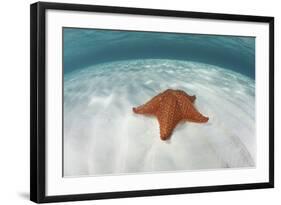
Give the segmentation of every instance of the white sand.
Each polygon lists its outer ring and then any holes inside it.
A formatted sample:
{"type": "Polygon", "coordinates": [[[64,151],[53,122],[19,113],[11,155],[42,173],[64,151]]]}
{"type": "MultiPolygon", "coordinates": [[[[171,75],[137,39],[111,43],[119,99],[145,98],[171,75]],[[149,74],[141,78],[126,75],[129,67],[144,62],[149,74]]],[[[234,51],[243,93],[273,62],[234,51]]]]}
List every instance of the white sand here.
{"type": "Polygon", "coordinates": [[[64,176],[100,175],[107,174],[138,173],[158,171],[168,171],[248,167],[255,166],[256,147],[255,126],[255,82],[249,78],[234,72],[214,66],[199,63],[173,60],[165,60],[154,59],[150,60],[143,60],[121,61],[93,66],[65,76],[64,93],[64,176]],[[178,125],[169,141],[161,141],[159,135],[159,126],[156,118],[137,115],[132,112],[132,107],[142,104],[167,88],[181,89],[192,95],[197,95],[195,105],[201,113],[209,117],[209,122],[205,124],[185,123],[178,125]]]}

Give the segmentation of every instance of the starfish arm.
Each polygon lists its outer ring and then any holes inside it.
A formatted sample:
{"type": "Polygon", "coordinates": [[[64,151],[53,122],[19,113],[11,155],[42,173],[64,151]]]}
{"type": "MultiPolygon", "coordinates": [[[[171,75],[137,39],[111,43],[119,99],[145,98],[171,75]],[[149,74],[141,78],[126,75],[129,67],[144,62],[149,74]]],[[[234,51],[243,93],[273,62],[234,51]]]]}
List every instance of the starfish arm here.
{"type": "Polygon", "coordinates": [[[156,96],[151,99],[151,100],[144,104],[140,106],[136,107],[133,108],[133,112],[137,114],[155,114],[159,107],[161,100],[161,94],[160,94],[156,96]]]}
{"type": "Polygon", "coordinates": [[[180,120],[181,119],[180,112],[177,102],[175,98],[176,97],[170,98],[167,97],[164,101],[160,106],[160,108],[156,115],[159,123],[160,129],[160,137],[162,140],[166,140],[169,139],[173,131],[177,124],[180,120]]]}
{"type": "Polygon", "coordinates": [[[204,123],[208,121],[209,119],[209,118],[204,116],[199,112],[197,111],[195,107],[192,106],[190,107],[188,112],[184,114],[185,119],[189,121],[200,123],[204,123]]]}
{"type": "Polygon", "coordinates": [[[175,94],[177,98],[186,98],[192,102],[193,104],[196,98],[196,96],[195,95],[191,96],[184,92],[185,91],[179,90],[177,90],[173,93],[175,94]]]}
{"type": "Polygon", "coordinates": [[[203,123],[208,122],[209,118],[202,115],[201,113],[197,112],[197,114],[192,116],[192,117],[187,118],[187,120],[192,122],[203,123]]]}

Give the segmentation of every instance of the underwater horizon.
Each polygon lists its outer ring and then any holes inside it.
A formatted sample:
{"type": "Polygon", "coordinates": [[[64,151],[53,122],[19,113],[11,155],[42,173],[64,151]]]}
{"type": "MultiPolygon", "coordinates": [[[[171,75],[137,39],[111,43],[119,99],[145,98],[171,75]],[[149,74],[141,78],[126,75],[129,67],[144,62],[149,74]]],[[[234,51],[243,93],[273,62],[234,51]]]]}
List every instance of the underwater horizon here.
{"type": "Polygon", "coordinates": [[[177,34],[153,32],[117,31],[94,29],[85,29],[63,28],[64,40],[63,54],[64,84],[63,88],[64,96],[64,109],[63,163],[64,177],[90,176],[150,173],[236,168],[251,168],[256,166],[255,100],[255,37],[244,37],[190,34],[177,34]],[[176,126],[170,140],[162,141],[159,136],[159,125],[155,117],[149,117],[133,113],[132,108],[143,104],[166,89],[179,89],[197,97],[194,105],[200,112],[209,117],[209,121],[203,124],[191,122],[183,122],[176,126]]]}
{"type": "Polygon", "coordinates": [[[65,75],[73,71],[81,69],[96,64],[123,60],[142,59],[173,59],[198,62],[218,66],[238,72],[251,78],[255,79],[255,37],[230,36],[218,35],[194,34],[154,32],[138,31],[126,31],[98,29],[70,28],[65,27],[63,30],[63,47],[64,73],[65,75]]]}

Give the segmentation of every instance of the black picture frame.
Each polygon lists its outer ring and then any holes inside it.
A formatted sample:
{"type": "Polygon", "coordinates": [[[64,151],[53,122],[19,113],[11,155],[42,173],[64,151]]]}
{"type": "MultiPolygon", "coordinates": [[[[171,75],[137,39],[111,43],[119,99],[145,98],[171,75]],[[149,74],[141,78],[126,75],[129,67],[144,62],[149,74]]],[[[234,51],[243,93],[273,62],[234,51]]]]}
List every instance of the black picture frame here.
{"type": "Polygon", "coordinates": [[[75,4],[56,3],[39,2],[31,5],[30,10],[30,200],[39,203],[84,200],[91,200],[115,198],[148,196],[193,193],[252,189],[269,188],[274,188],[274,18],[272,17],[210,13],[194,12],[166,10],[118,7],[75,4]],[[237,21],[258,22],[269,23],[269,109],[269,181],[260,183],[236,184],[213,186],[194,187],[145,190],[114,192],[66,195],[46,196],[46,153],[46,129],[45,125],[46,109],[46,83],[45,79],[46,69],[45,49],[46,49],[45,41],[46,33],[45,29],[46,21],[46,9],[74,11],[98,12],[107,13],[117,13],[135,15],[164,16],[201,19],[211,19],[237,21]]]}

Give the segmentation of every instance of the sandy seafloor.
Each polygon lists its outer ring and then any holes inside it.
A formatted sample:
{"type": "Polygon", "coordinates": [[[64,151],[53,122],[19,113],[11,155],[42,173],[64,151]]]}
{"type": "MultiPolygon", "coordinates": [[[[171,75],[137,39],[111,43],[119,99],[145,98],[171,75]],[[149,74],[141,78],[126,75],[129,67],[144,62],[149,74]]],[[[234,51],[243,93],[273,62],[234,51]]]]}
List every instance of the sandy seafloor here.
{"type": "Polygon", "coordinates": [[[119,61],[91,66],[65,75],[64,82],[64,176],[95,176],[109,174],[116,174],[173,171],[212,169],[255,167],[256,146],[255,127],[255,81],[241,74],[225,69],[211,65],[188,61],[156,59],[137,60],[119,61]],[[185,122],[178,125],[174,131],[170,140],[162,141],[159,136],[159,126],[156,118],[132,113],[132,107],[140,105],[167,88],[180,89],[191,95],[197,95],[195,105],[200,112],[210,118],[208,123],[204,124],[185,122]]]}

